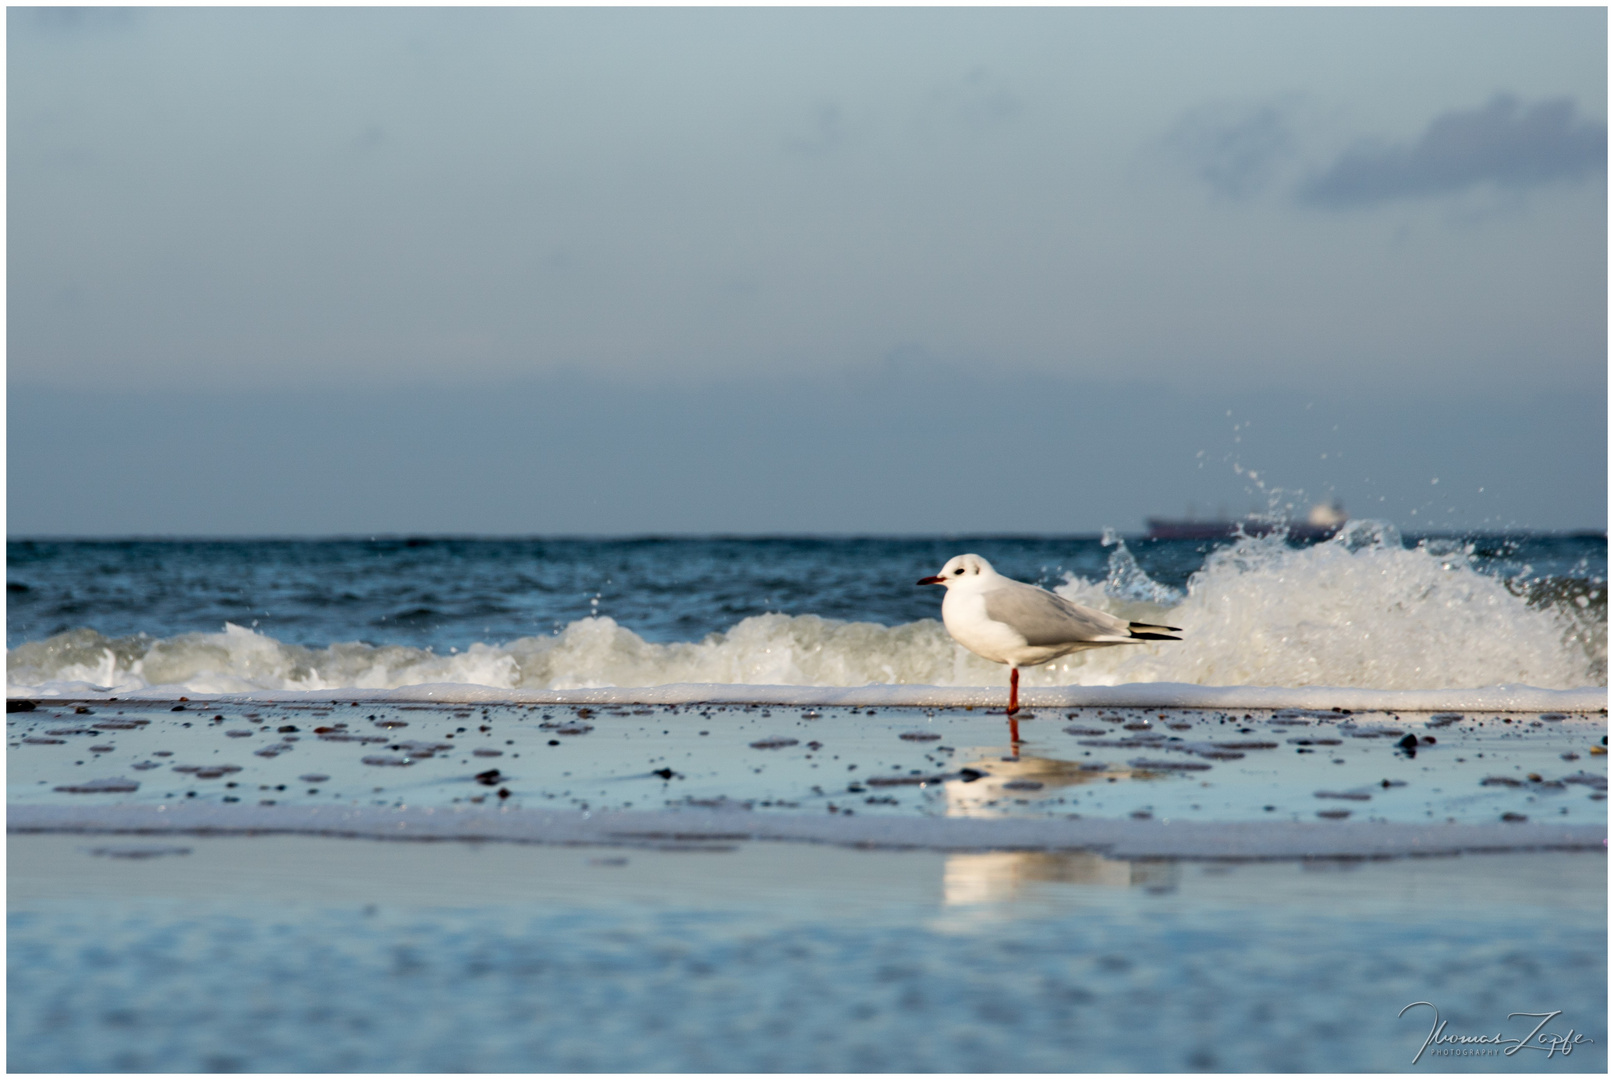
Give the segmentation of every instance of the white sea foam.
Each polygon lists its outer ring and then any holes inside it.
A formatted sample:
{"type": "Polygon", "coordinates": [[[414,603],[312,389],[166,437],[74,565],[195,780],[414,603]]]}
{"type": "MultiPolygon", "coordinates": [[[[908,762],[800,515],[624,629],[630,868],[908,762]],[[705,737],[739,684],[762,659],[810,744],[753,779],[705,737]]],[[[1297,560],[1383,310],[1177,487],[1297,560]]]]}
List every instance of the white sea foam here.
{"type": "MultiPolygon", "coordinates": [[[[1158,681],[1219,685],[1323,686],[1425,689],[1516,683],[1557,688],[1607,684],[1607,626],[1578,615],[1573,606],[1534,607],[1500,579],[1474,570],[1467,550],[1456,544],[1404,548],[1392,528],[1369,522],[1354,522],[1332,541],[1296,550],[1275,537],[1247,539],[1213,553],[1190,581],[1186,597],[1173,607],[1114,601],[1115,558],[1108,593],[1099,584],[1073,579],[1056,590],[1074,600],[1137,618],[1164,619],[1185,629],[1182,645],[1088,651],[1051,665],[1043,679],[1097,685],[1158,681]]],[[[1128,582],[1131,596],[1145,591],[1128,582]]]]}
{"type": "MultiPolygon", "coordinates": [[[[1118,541],[1106,582],[1069,578],[1056,592],[1127,617],[1183,627],[1183,641],[1087,651],[1023,673],[1023,686],[1032,687],[1180,683],[1204,686],[1333,687],[1415,691],[1519,684],[1553,690],[1607,685],[1607,616],[1592,617],[1570,604],[1533,606],[1500,579],[1477,572],[1460,546],[1406,549],[1387,527],[1357,522],[1333,541],[1295,550],[1275,538],[1249,538],[1213,554],[1181,595],[1148,580],[1118,541]]],[[[700,684],[845,687],[885,684],[955,687],[1002,686],[1004,670],[957,647],[935,619],[893,627],[800,615],[753,616],[700,642],[653,643],[607,617],[581,618],[555,635],[484,644],[447,655],[416,648],[347,643],[307,649],[231,624],[218,633],[108,639],[87,628],[19,646],[8,654],[9,693],[127,692],[160,687],[201,694],[352,689],[386,690],[425,684],[453,684],[520,691],[700,684]]]]}
{"type": "Polygon", "coordinates": [[[1603,850],[1606,830],[1602,825],[1537,823],[1419,824],[1384,822],[1197,822],[1086,818],[1041,819],[811,815],[721,810],[575,812],[534,809],[405,808],[189,805],[72,807],[14,804],[8,807],[8,832],[100,832],[329,835],[407,840],[465,840],[575,844],[655,843],[675,836],[683,841],[701,837],[949,850],[995,849],[1100,851],[1122,858],[1280,858],[1424,856],[1500,850],[1603,850]]]}

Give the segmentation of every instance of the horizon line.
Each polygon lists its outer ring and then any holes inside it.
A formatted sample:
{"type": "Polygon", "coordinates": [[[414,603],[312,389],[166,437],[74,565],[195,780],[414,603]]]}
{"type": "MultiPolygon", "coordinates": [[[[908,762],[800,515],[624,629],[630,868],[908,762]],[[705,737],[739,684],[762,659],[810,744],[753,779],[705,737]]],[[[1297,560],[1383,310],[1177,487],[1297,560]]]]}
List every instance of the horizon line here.
{"type": "MultiPolygon", "coordinates": [[[[414,531],[315,533],[135,533],[7,535],[6,543],[86,542],[433,542],[495,541],[600,542],[811,540],[816,541],[920,541],[965,539],[1018,540],[1102,540],[1109,531],[917,532],[683,532],[673,530],[613,533],[581,533],[575,532],[445,533],[414,531]]],[[[1607,528],[1535,529],[1524,527],[1414,530],[1396,527],[1404,537],[1445,538],[1480,536],[1514,536],[1607,539],[1607,528]]],[[[1129,532],[1114,531],[1123,540],[1151,540],[1145,531],[1129,532]]],[[[1235,538],[1228,536],[1172,542],[1217,542],[1235,538]]]]}

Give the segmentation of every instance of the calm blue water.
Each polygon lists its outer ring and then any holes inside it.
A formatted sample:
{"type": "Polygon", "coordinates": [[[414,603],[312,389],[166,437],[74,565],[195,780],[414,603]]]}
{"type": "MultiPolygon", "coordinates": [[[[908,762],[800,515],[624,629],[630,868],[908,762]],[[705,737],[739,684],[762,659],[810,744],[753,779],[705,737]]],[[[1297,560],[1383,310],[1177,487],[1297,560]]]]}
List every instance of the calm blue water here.
{"type": "MultiPolygon", "coordinates": [[[[1567,854],[1552,864],[1494,857],[1467,881],[1428,882],[1404,861],[1363,871],[1237,868],[1220,896],[1208,895],[1206,867],[1155,864],[1156,885],[1127,888],[1051,883],[1044,898],[954,906],[902,896],[844,914],[845,897],[810,889],[763,904],[722,896],[655,904],[619,897],[462,911],[412,906],[406,886],[374,889],[379,903],[61,901],[13,905],[9,914],[8,1061],[18,1071],[865,1072],[1604,1072],[1607,1066],[1604,860],[1567,854]],[[1563,1010],[1546,1031],[1589,1036],[1568,1058],[1536,1048],[1508,1057],[1415,1057],[1428,1031],[1428,1009],[1397,1017],[1411,1001],[1435,1002],[1453,1035],[1530,1034],[1509,1012],[1563,1010]],[[1536,869],[1576,881],[1581,904],[1566,903],[1561,886],[1538,897],[1487,903],[1469,897],[1536,869]],[[1358,890],[1379,909],[1338,897],[1358,890]]],[[[891,853],[862,853],[845,893],[866,892],[891,872],[891,853]]],[[[494,849],[488,861],[523,857],[494,849]]],[[[630,869],[639,854],[614,855],[630,869]]]]}
{"type": "MultiPolygon", "coordinates": [[[[939,594],[913,583],[962,551],[980,552],[1007,575],[1053,587],[1070,574],[1103,582],[1117,548],[1096,537],[958,537],[902,538],[390,539],[364,540],[9,540],[6,648],[87,627],[109,638],[219,631],[226,622],[256,629],[282,642],[313,647],[348,641],[446,650],[551,633],[591,614],[607,615],[648,641],[697,641],[749,616],[772,612],[894,625],[938,617],[939,594]]],[[[1600,536],[1466,537],[1476,569],[1509,579],[1540,604],[1593,593],[1592,604],[1606,606],[1607,544],[1600,536]]],[[[1158,584],[1180,590],[1218,543],[1202,541],[1151,541],[1130,537],[1125,544],[1144,574],[1158,584]]]]}

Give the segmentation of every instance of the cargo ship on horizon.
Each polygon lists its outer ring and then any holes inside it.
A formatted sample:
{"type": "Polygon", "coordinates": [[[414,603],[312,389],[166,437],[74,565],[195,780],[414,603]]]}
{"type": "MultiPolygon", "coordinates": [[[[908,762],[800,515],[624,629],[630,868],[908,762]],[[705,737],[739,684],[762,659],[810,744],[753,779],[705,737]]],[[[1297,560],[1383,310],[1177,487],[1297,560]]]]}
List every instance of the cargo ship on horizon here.
{"type": "Polygon", "coordinates": [[[1195,518],[1191,508],[1186,519],[1147,518],[1147,539],[1203,540],[1224,539],[1237,535],[1264,536],[1280,531],[1295,539],[1312,541],[1326,539],[1338,532],[1348,519],[1341,503],[1336,501],[1314,504],[1304,519],[1276,520],[1252,512],[1242,519],[1214,518],[1195,518]]]}

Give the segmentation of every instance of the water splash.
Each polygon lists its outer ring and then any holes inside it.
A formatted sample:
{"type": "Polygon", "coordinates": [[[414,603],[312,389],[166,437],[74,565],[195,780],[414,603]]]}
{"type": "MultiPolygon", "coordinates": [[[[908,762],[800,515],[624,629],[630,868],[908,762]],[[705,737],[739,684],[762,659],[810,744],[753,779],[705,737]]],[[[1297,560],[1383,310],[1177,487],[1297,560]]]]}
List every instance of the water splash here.
{"type": "Polygon", "coordinates": [[[1101,540],[1103,546],[1116,548],[1109,556],[1104,590],[1106,595],[1117,600],[1147,603],[1162,606],[1174,606],[1184,598],[1182,591],[1155,581],[1141,568],[1121,537],[1112,529],[1106,529],[1101,540]]]}
{"type": "MultiPolygon", "coordinates": [[[[1186,597],[1169,611],[1172,623],[1185,628],[1183,644],[1135,652],[1093,651],[1056,663],[1063,681],[1103,684],[1169,680],[1211,685],[1357,686],[1391,689],[1446,688],[1520,682],[1543,687],[1606,685],[1607,625],[1572,617],[1570,604],[1533,605],[1507,581],[1478,572],[1468,551],[1427,544],[1408,550],[1392,525],[1354,520],[1330,542],[1294,549],[1281,536],[1245,537],[1211,554],[1189,581],[1186,597]]],[[[1085,590],[1060,588],[1075,600],[1085,590]]]]}

